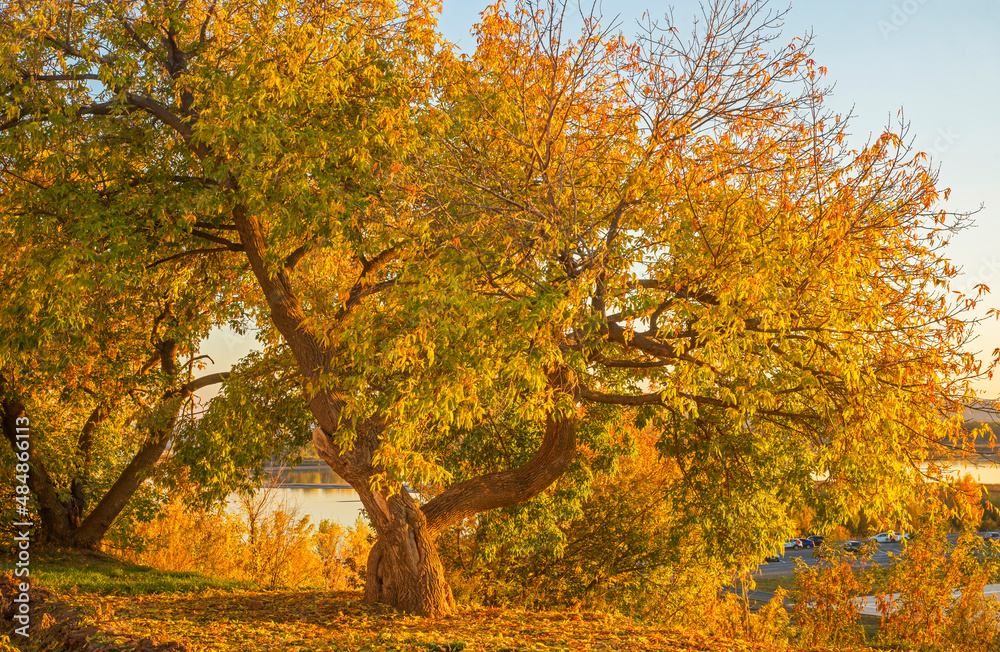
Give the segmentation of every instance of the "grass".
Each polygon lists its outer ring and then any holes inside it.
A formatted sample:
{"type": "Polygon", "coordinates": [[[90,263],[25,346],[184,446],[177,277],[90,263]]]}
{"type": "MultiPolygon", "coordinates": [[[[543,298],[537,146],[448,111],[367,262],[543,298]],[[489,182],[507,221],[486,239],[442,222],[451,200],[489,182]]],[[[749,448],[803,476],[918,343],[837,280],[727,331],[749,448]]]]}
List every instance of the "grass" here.
{"type": "MultiPolygon", "coordinates": [[[[52,550],[32,556],[32,575],[83,616],[83,624],[100,630],[95,643],[143,639],[183,643],[193,652],[265,652],[311,652],[356,651],[377,652],[478,651],[577,651],[646,650],[653,652],[771,652],[772,646],[635,621],[617,614],[568,610],[548,611],[462,607],[454,616],[431,621],[398,613],[385,606],[363,604],[360,593],[311,590],[260,590],[246,583],[215,579],[193,572],[168,572],[122,562],[103,554],[52,550]]],[[[793,587],[794,576],[758,578],[757,590],[772,592],[793,587]]],[[[870,646],[875,644],[880,618],[866,615],[859,616],[870,646]]]]}
{"type": "Polygon", "coordinates": [[[778,577],[767,577],[755,578],[756,586],[755,590],[774,593],[778,587],[790,592],[795,585],[795,576],[780,576],[778,577]]]}
{"type": "MultiPolygon", "coordinates": [[[[48,550],[34,555],[31,560],[31,576],[57,592],[67,591],[74,587],[81,592],[105,596],[130,596],[165,593],[186,593],[203,591],[210,588],[221,589],[230,589],[247,587],[245,583],[207,577],[198,573],[162,571],[147,567],[126,563],[104,554],[74,551],[48,550]]],[[[11,559],[3,558],[4,568],[13,567],[11,559]]]]}
{"type": "MultiPolygon", "coordinates": [[[[795,586],[795,576],[782,576],[776,577],[756,578],[756,590],[774,593],[778,587],[782,588],[790,592],[795,586]]],[[[870,644],[874,644],[877,638],[879,632],[881,621],[881,616],[863,614],[859,614],[858,618],[858,622],[864,630],[866,638],[870,644]]]]}

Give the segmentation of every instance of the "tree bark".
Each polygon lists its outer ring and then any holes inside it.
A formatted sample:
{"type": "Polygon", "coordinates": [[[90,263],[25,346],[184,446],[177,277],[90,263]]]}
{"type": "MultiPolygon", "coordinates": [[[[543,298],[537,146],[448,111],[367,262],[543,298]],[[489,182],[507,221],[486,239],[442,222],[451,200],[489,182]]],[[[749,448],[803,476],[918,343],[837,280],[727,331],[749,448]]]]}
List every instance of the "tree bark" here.
{"type": "Polygon", "coordinates": [[[387,501],[392,518],[388,527],[384,526],[368,557],[365,591],[365,601],[390,605],[405,612],[433,618],[448,615],[454,612],[455,602],[450,586],[445,579],[443,565],[437,553],[435,536],[427,526],[426,519],[419,507],[404,489],[402,493],[394,495],[387,501]]]}
{"type": "Polygon", "coordinates": [[[313,432],[313,440],[318,454],[357,491],[378,537],[368,557],[365,590],[365,602],[386,604],[405,612],[428,617],[441,617],[454,612],[455,602],[451,589],[445,578],[443,565],[438,555],[435,542],[436,536],[427,526],[426,518],[417,503],[403,487],[397,487],[397,493],[390,496],[370,489],[370,480],[378,471],[369,461],[385,425],[380,420],[372,419],[358,425],[354,445],[349,456],[338,451],[320,425],[313,432]],[[367,457],[368,464],[359,463],[362,456],[367,457]]]}

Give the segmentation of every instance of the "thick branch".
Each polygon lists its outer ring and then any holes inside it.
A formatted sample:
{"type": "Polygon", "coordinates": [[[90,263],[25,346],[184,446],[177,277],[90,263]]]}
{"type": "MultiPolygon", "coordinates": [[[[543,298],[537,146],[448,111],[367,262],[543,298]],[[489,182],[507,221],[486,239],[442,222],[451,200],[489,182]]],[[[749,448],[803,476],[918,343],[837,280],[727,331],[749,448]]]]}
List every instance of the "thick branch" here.
{"type": "MultiPolygon", "coordinates": [[[[596,403],[629,406],[657,405],[665,406],[660,393],[651,393],[635,395],[609,394],[595,391],[581,385],[579,394],[582,400],[596,403]]],[[[700,406],[708,406],[724,408],[740,409],[737,404],[725,400],[682,392],[678,392],[678,396],[685,398],[700,406]]],[[[759,414],[795,420],[818,420],[819,416],[812,414],[763,409],[755,411],[759,414]]]]}
{"type": "Polygon", "coordinates": [[[286,259],[284,265],[284,267],[291,271],[295,269],[299,262],[304,258],[308,251],[307,245],[303,244],[290,253],[286,259]]]}
{"type": "Polygon", "coordinates": [[[171,410],[171,415],[164,425],[151,431],[150,436],[88,516],[83,521],[74,535],[74,544],[81,547],[96,548],[111,525],[160,459],[169,441],[179,415],[179,404],[175,404],[179,398],[183,399],[199,389],[222,382],[230,376],[230,372],[221,372],[203,376],[188,383],[177,389],[165,392],[158,407],[163,410],[171,410]]]}
{"type": "Polygon", "coordinates": [[[92,511],[83,521],[74,536],[74,544],[81,547],[96,548],[112,523],[125,506],[148,475],[148,471],[158,462],[168,443],[176,420],[176,414],[164,428],[153,431],[150,438],[135,455],[112,486],[104,495],[92,511]]]}
{"type": "MultiPolygon", "coordinates": [[[[39,515],[46,533],[64,542],[69,539],[70,533],[66,509],[59,500],[55,486],[43,463],[36,454],[34,445],[30,445],[28,452],[28,459],[31,469],[28,475],[28,487],[35,496],[39,506],[39,515]]],[[[18,444],[16,419],[27,414],[22,402],[9,395],[9,387],[5,378],[0,374],[0,419],[4,436],[10,444],[15,455],[23,453],[18,444]]]]}
{"type": "Polygon", "coordinates": [[[165,263],[185,257],[202,254],[215,253],[233,250],[228,246],[222,246],[220,247],[189,250],[155,261],[147,266],[147,270],[165,263]]]}
{"type": "MultiPolygon", "coordinates": [[[[432,536],[465,519],[488,510],[516,505],[528,501],[543,491],[564,474],[576,452],[576,417],[550,414],[546,421],[545,433],[541,445],[530,461],[515,469],[491,473],[456,484],[434,498],[421,508],[432,536]]],[[[578,394],[572,383],[570,372],[562,370],[549,379],[561,391],[578,394]]]]}
{"type": "Polygon", "coordinates": [[[178,393],[184,396],[189,396],[196,391],[205,387],[216,384],[222,383],[230,377],[231,372],[219,372],[200,377],[193,380],[181,387],[178,393]]]}
{"type": "MultiPolygon", "coordinates": [[[[293,289],[287,268],[272,269],[267,260],[267,245],[263,227],[257,219],[248,213],[244,205],[236,205],[233,210],[233,222],[237,229],[248,261],[269,306],[272,321],[284,338],[295,358],[306,385],[316,383],[327,370],[327,355],[325,349],[307,326],[305,312],[293,289]]],[[[311,410],[325,434],[337,431],[344,404],[343,400],[334,389],[306,392],[311,410]]],[[[237,186],[235,179],[230,178],[229,185],[235,190],[237,186]]]]}
{"type": "Polygon", "coordinates": [[[233,242],[225,238],[196,229],[192,229],[191,235],[206,240],[220,244],[232,251],[243,251],[243,246],[233,242]]]}

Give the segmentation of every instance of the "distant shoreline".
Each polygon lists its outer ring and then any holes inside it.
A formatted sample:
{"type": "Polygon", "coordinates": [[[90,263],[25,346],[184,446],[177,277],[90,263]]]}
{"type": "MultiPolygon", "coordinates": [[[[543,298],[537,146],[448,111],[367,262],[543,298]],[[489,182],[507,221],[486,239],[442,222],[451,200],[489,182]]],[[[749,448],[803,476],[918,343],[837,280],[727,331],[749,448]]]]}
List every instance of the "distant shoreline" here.
{"type": "MultiPolygon", "coordinates": [[[[299,489],[345,489],[355,491],[352,485],[344,483],[337,484],[323,483],[290,483],[286,484],[264,485],[268,488],[299,489]]],[[[404,485],[404,488],[411,493],[415,493],[414,489],[408,485],[404,485]]]]}
{"type": "Polygon", "coordinates": [[[333,484],[325,483],[280,483],[278,484],[266,484],[266,488],[299,489],[354,489],[350,484],[342,483],[333,484]]]}
{"type": "Polygon", "coordinates": [[[272,483],[265,483],[264,486],[271,488],[302,489],[354,489],[351,485],[345,482],[323,461],[309,461],[293,467],[281,466],[265,466],[263,470],[275,478],[286,477],[296,472],[305,473],[316,473],[317,471],[332,475],[335,482],[303,482],[291,481],[272,483]]]}

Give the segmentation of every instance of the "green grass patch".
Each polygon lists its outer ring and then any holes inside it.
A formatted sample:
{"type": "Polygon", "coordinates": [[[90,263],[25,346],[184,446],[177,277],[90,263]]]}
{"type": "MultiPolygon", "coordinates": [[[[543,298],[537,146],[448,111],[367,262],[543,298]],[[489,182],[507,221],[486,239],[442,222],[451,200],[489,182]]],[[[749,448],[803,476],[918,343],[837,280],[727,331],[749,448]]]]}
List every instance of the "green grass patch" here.
{"type": "Polygon", "coordinates": [[[882,617],[877,615],[859,614],[858,619],[858,623],[863,628],[868,644],[873,645],[877,643],[877,638],[879,633],[882,617]]]}
{"type": "Polygon", "coordinates": [[[795,576],[791,576],[768,577],[755,578],[756,586],[755,590],[766,592],[775,592],[780,587],[790,592],[793,588],[795,583],[795,576]]]}
{"type": "MultiPolygon", "coordinates": [[[[31,556],[31,577],[58,591],[64,591],[76,587],[77,591],[102,595],[130,596],[147,594],[196,592],[211,588],[222,589],[247,588],[246,583],[207,577],[199,573],[163,571],[127,563],[101,553],[60,550],[47,550],[31,556]]],[[[4,566],[10,569],[13,565],[9,559],[4,559],[4,566]]]]}

